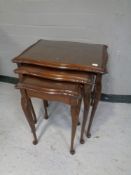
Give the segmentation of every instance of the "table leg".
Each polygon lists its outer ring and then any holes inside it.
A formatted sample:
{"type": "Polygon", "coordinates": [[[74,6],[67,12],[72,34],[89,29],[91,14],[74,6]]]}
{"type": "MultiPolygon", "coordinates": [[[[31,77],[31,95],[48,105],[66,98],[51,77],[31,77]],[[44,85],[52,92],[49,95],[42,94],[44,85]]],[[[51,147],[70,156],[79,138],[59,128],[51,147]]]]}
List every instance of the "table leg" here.
{"type": "Polygon", "coordinates": [[[78,105],[78,121],[77,125],[79,126],[80,124],[79,116],[80,112],[82,99],[80,99],[78,105]]]}
{"type": "Polygon", "coordinates": [[[47,100],[43,100],[43,104],[44,102],[47,108],[49,105],[48,101],[47,100]]]}
{"type": "Polygon", "coordinates": [[[30,104],[29,99],[26,93],[26,92],[27,91],[22,89],[21,92],[21,105],[26,118],[30,127],[34,137],[33,144],[37,144],[38,142],[36,134],[35,126],[32,115],[30,108],[30,104]]]}
{"type": "Polygon", "coordinates": [[[84,106],[83,119],[81,131],[80,143],[83,144],[85,142],[83,137],[84,137],[85,126],[86,126],[88,116],[90,105],[91,95],[91,91],[92,85],[84,85],[84,91],[83,98],[84,106]]]}
{"type": "Polygon", "coordinates": [[[37,123],[37,119],[36,116],[32,103],[31,99],[29,98],[30,107],[32,114],[35,125],[37,123]]]}
{"type": "Polygon", "coordinates": [[[75,154],[74,144],[74,140],[76,132],[77,125],[78,121],[78,119],[79,109],[78,111],[79,106],[77,105],[75,106],[71,106],[71,110],[72,124],[71,140],[71,144],[70,151],[71,154],[75,154]]]}
{"type": "Polygon", "coordinates": [[[44,106],[45,114],[44,118],[47,119],[48,119],[48,114],[47,109],[48,105],[48,101],[44,100],[43,101],[44,106]]]}
{"type": "Polygon", "coordinates": [[[96,78],[96,84],[94,88],[94,97],[91,113],[89,123],[87,130],[87,133],[86,134],[89,139],[91,137],[91,133],[90,132],[94,116],[98,105],[99,99],[100,101],[101,94],[101,90],[102,84],[101,86],[102,76],[101,75],[97,75],[96,78]]]}

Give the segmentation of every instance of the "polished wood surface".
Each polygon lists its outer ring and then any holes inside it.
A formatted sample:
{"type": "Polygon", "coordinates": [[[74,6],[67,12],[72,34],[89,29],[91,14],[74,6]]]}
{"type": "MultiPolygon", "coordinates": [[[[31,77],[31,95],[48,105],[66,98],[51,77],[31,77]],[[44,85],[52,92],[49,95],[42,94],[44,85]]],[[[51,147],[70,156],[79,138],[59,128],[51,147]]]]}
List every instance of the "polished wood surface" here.
{"type": "Polygon", "coordinates": [[[40,40],[28,48],[21,54],[12,60],[15,63],[17,63],[18,67],[15,71],[19,76],[20,80],[16,87],[21,90],[22,98],[22,107],[24,112],[26,116],[34,136],[34,143],[37,143],[34,127],[34,124],[32,127],[32,122],[36,123],[37,122],[36,118],[30,98],[33,97],[41,98],[44,100],[45,116],[46,120],[48,118],[47,107],[47,100],[55,100],[63,102],[71,105],[72,127],[71,151],[73,155],[74,151],[73,145],[76,129],[76,123],[78,122],[78,118],[82,99],[83,99],[84,105],[83,120],[81,130],[80,143],[84,144],[84,133],[90,106],[92,106],[89,122],[86,133],[87,137],[91,137],[91,132],[90,132],[93,120],[98,104],[101,95],[102,79],[102,74],[107,72],[106,67],[108,57],[107,50],[107,46],[100,44],[91,44],[74,42],[58,41],[54,41],[40,40]]]}
{"type": "Polygon", "coordinates": [[[26,76],[24,76],[22,80],[22,83],[21,81],[17,83],[16,88],[27,89],[25,88],[32,89],[32,87],[35,91],[35,89],[38,90],[38,88],[40,93],[41,91],[46,93],[47,92],[52,95],[55,94],[63,95],[66,96],[66,95],[71,96],[78,97],[81,91],[80,86],[81,85],[67,82],[66,83],[53,81],[49,80],[44,80],[41,78],[37,78],[26,76]]]}
{"type": "Polygon", "coordinates": [[[86,84],[92,84],[93,82],[93,76],[90,74],[89,76],[88,74],[84,72],[72,71],[67,70],[65,71],[57,69],[52,68],[48,68],[39,66],[26,65],[22,65],[22,66],[16,69],[15,70],[14,72],[18,74],[28,75],[32,75],[32,76],[44,78],[53,80],[62,81],[72,82],[86,84]]]}
{"type": "Polygon", "coordinates": [[[78,70],[98,73],[102,73],[106,72],[107,52],[107,46],[99,44],[91,44],[74,42],[58,41],[39,40],[39,41],[27,49],[21,54],[15,58],[14,57],[13,62],[18,63],[25,63],[39,65],[49,67],[57,68],[61,69],[65,69],[78,70]]]}
{"type": "Polygon", "coordinates": [[[38,140],[36,134],[35,122],[34,122],[32,114],[30,108],[30,100],[27,94],[27,91],[24,89],[20,89],[21,95],[21,105],[26,118],[30,127],[34,137],[33,144],[37,144],[38,142],[38,140]]]}
{"type": "MultiPolygon", "coordinates": [[[[81,101],[82,97],[82,93],[81,88],[79,84],[70,83],[66,82],[59,82],[46,80],[38,78],[36,78],[28,76],[24,76],[22,80],[16,85],[16,89],[17,88],[21,90],[21,104],[24,112],[32,131],[34,138],[33,143],[36,144],[37,144],[38,141],[35,130],[35,124],[33,120],[33,118],[30,107],[30,99],[31,97],[35,97],[40,98],[46,100],[51,100],[60,101],[69,104],[71,108],[72,129],[71,136],[71,142],[70,153],[73,154],[75,153],[74,144],[74,140],[76,132],[76,128],[77,126],[80,108],[81,101]]],[[[45,106],[46,108],[46,117],[48,116],[47,111],[47,106],[45,106]]]]}

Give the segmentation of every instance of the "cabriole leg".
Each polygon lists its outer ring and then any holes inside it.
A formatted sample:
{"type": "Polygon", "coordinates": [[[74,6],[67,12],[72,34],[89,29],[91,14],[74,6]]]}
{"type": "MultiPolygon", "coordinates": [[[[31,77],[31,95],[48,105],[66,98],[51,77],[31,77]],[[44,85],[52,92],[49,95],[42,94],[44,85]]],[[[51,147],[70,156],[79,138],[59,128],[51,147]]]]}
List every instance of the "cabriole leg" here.
{"type": "Polygon", "coordinates": [[[33,144],[37,144],[38,142],[35,129],[35,125],[33,119],[30,108],[28,107],[30,107],[29,104],[30,104],[28,96],[26,94],[26,90],[21,90],[21,105],[26,118],[30,127],[34,137],[33,144]]]}
{"type": "Polygon", "coordinates": [[[37,119],[36,116],[32,103],[31,99],[29,97],[29,101],[32,114],[35,125],[37,123],[37,119]]]}
{"type": "Polygon", "coordinates": [[[44,100],[43,101],[44,106],[45,114],[44,118],[47,119],[48,119],[48,114],[47,109],[48,105],[48,101],[44,100]]]}
{"type": "Polygon", "coordinates": [[[101,87],[102,87],[101,83],[102,79],[101,81],[101,75],[97,75],[96,79],[96,83],[94,91],[94,102],[92,108],[91,114],[88,127],[87,129],[87,133],[86,134],[89,139],[91,137],[91,133],[90,132],[92,124],[94,117],[98,104],[99,101],[101,97],[101,87]]]}
{"type": "Polygon", "coordinates": [[[74,144],[74,140],[76,132],[77,125],[78,121],[78,117],[79,111],[78,110],[78,106],[71,106],[71,110],[72,124],[71,140],[71,144],[70,151],[71,154],[75,154],[74,144]]]}
{"type": "Polygon", "coordinates": [[[89,110],[90,106],[91,94],[91,89],[92,85],[85,85],[84,88],[84,93],[83,98],[84,106],[83,119],[81,131],[80,143],[83,144],[85,142],[84,139],[84,134],[85,128],[87,121],[89,110]]]}

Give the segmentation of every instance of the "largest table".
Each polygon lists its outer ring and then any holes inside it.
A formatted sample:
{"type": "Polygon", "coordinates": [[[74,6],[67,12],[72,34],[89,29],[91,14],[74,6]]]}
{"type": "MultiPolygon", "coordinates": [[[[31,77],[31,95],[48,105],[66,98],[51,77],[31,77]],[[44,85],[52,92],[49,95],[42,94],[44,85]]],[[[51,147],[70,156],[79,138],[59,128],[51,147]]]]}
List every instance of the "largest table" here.
{"type": "MultiPolygon", "coordinates": [[[[13,59],[13,63],[14,62],[18,64],[18,66],[22,64],[27,64],[44,67],[54,68],[58,70],[58,69],[62,71],[72,70],[74,72],[84,73],[90,75],[94,77],[94,85],[92,91],[92,98],[91,105],[92,103],[92,108],[89,125],[87,132],[87,137],[90,137],[90,130],[94,116],[101,94],[101,89],[102,75],[107,72],[106,71],[106,65],[108,56],[107,51],[107,47],[106,45],[98,44],[92,44],[75,42],[59,41],[43,40],[39,40],[28,48],[22,53],[20,55],[13,59]]],[[[63,79],[64,81],[64,76],[63,79]]]]}

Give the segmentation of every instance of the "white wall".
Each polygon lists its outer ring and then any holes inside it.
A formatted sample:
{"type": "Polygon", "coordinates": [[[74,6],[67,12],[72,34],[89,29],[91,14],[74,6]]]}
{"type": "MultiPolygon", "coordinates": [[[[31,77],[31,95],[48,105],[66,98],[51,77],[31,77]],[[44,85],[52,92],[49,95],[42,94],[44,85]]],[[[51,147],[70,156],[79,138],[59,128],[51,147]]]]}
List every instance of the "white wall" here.
{"type": "Polygon", "coordinates": [[[22,51],[28,46],[40,38],[58,40],[65,40],[86,42],[107,44],[109,47],[109,57],[108,68],[109,74],[103,76],[103,93],[120,94],[131,94],[131,78],[128,76],[131,75],[131,6],[131,0],[0,0],[0,74],[14,76],[13,70],[15,66],[11,63],[11,59],[22,51]]]}

